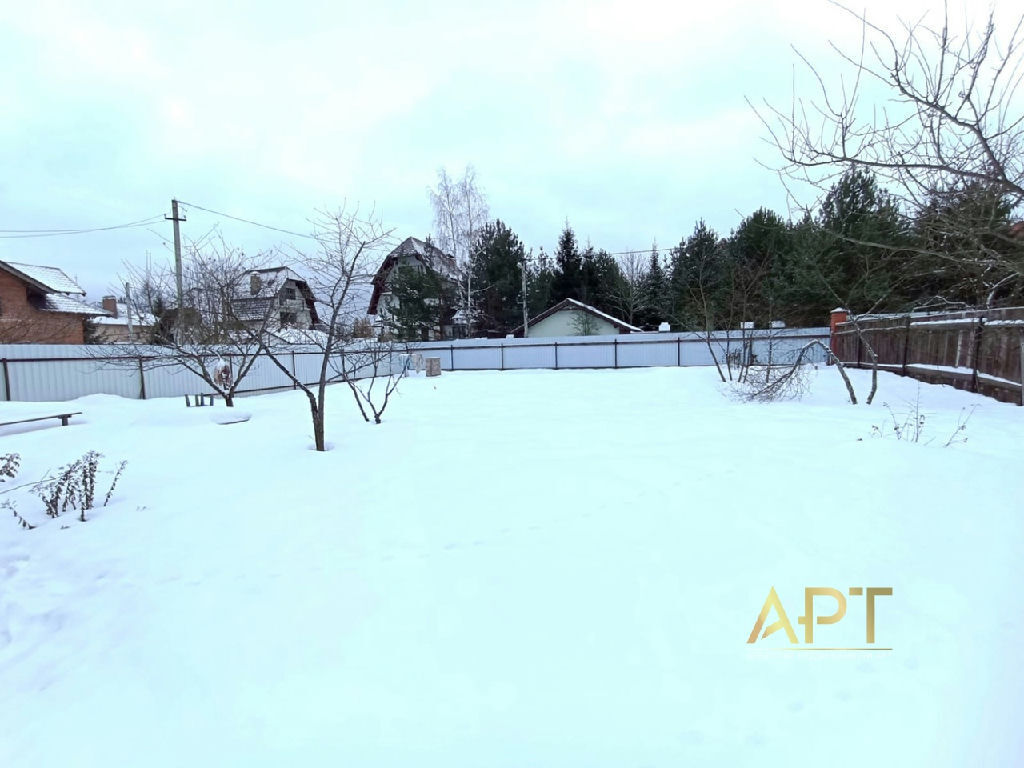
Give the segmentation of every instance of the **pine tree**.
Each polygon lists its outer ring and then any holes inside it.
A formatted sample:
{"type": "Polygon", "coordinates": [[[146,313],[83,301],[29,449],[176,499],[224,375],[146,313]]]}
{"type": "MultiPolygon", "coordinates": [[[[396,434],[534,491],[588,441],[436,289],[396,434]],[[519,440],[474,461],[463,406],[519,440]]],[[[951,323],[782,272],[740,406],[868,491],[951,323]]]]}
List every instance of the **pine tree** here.
{"type": "Polygon", "coordinates": [[[693,233],[673,251],[670,293],[674,325],[682,330],[713,330],[724,322],[725,302],[723,277],[724,255],[717,233],[708,227],[703,219],[696,223],[693,233]]]}
{"type": "Polygon", "coordinates": [[[528,282],[528,309],[531,317],[545,310],[555,303],[553,299],[553,290],[555,275],[550,259],[541,247],[538,255],[531,263],[527,278],[528,282]]]}
{"type": "Polygon", "coordinates": [[[639,319],[642,326],[655,328],[662,322],[669,321],[670,317],[668,285],[666,274],[656,247],[653,246],[643,283],[643,292],[645,296],[645,308],[640,314],[639,319]]]}
{"type": "Polygon", "coordinates": [[[395,269],[390,278],[390,290],[396,300],[389,310],[389,331],[399,340],[427,340],[438,329],[450,324],[457,298],[455,286],[449,281],[441,278],[435,271],[427,267],[404,265],[395,269]]]}
{"type": "Polygon", "coordinates": [[[524,248],[517,235],[499,220],[484,226],[477,239],[471,257],[471,266],[477,299],[475,305],[478,315],[478,328],[489,335],[503,335],[521,324],[522,270],[526,259],[524,248]]]}
{"type": "MultiPolygon", "coordinates": [[[[896,308],[900,255],[900,245],[907,241],[901,233],[903,226],[897,206],[885,190],[879,187],[870,171],[856,168],[845,173],[828,192],[819,211],[818,222],[830,241],[817,260],[819,274],[831,296],[829,303],[845,303],[851,310],[865,312],[896,308]]],[[[823,304],[819,309],[827,313],[828,307],[823,304]]]]}
{"type": "Polygon", "coordinates": [[[588,303],[610,314],[616,314],[616,297],[620,292],[620,287],[623,277],[619,264],[606,250],[602,249],[592,256],[591,267],[591,281],[589,291],[592,298],[588,303]]]}
{"type": "Polygon", "coordinates": [[[772,211],[762,208],[743,220],[727,241],[724,266],[737,322],[753,322],[759,327],[767,327],[770,321],[779,318],[784,287],[778,279],[778,274],[792,250],[792,237],[787,223],[772,211]]]}
{"type": "Polygon", "coordinates": [[[560,236],[555,256],[554,276],[551,299],[553,304],[568,298],[582,300],[584,275],[583,274],[583,258],[579,250],[574,232],[567,221],[564,229],[560,236]]]}

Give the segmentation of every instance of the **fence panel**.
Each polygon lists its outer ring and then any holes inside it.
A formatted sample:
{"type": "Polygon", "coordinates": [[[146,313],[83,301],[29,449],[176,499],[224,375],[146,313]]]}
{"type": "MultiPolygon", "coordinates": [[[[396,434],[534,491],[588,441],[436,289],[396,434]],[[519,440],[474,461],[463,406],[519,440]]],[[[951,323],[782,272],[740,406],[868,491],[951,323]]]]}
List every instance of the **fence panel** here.
{"type": "Polygon", "coordinates": [[[615,368],[615,346],[613,340],[599,341],[589,341],[583,342],[571,342],[559,343],[557,349],[558,368],[562,369],[581,368],[615,368]]]}
{"type": "Polygon", "coordinates": [[[452,366],[452,370],[494,370],[502,368],[502,356],[500,346],[467,346],[453,348],[454,362],[452,366]]]}
{"type": "Polygon", "coordinates": [[[504,366],[505,370],[526,369],[550,369],[555,368],[555,350],[553,345],[543,345],[533,344],[531,345],[506,345],[504,349],[504,366]]]}
{"type": "Polygon", "coordinates": [[[665,339],[641,339],[635,340],[625,336],[619,339],[617,347],[618,367],[658,367],[677,366],[681,360],[679,355],[681,342],[679,338],[665,339]]]}
{"type": "Polygon", "coordinates": [[[872,362],[869,347],[875,351],[880,368],[916,378],[931,383],[943,383],[977,392],[1003,401],[1022,402],[1021,346],[1024,329],[1024,307],[989,310],[969,310],[960,312],[859,318],[838,324],[832,339],[833,350],[844,364],[869,368],[872,362]]]}

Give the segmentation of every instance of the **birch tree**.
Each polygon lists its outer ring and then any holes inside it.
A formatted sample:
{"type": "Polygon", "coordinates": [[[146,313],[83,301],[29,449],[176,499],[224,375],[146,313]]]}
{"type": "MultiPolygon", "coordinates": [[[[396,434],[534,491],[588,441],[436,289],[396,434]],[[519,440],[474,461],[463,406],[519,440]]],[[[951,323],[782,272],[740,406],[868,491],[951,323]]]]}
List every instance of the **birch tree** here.
{"type": "Polygon", "coordinates": [[[443,167],[438,170],[436,186],[428,190],[428,195],[434,214],[434,243],[444,252],[454,256],[461,272],[459,309],[471,335],[475,317],[475,292],[482,286],[474,286],[470,261],[474,244],[479,234],[488,221],[489,209],[485,194],[478,184],[476,172],[472,165],[468,165],[461,178],[453,179],[443,167]]]}

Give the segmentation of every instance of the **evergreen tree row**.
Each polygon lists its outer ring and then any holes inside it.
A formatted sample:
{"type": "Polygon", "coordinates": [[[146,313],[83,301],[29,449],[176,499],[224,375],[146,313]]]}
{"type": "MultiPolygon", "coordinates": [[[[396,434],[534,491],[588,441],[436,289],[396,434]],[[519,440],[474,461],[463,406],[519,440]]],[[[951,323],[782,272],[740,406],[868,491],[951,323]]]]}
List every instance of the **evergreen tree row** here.
{"type": "MultiPolygon", "coordinates": [[[[651,331],[667,321],[674,331],[736,328],[745,321],[765,328],[774,320],[793,326],[826,325],[831,308],[841,305],[860,313],[966,306],[1004,305],[1021,300],[1024,265],[1024,239],[1011,237],[1011,207],[1000,197],[976,188],[956,189],[936,195],[909,217],[869,172],[855,169],[837,180],[816,210],[793,222],[766,208],[751,213],[727,236],[720,235],[698,219],[692,231],[662,257],[655,243],[648,251],[615,255],[587,244],[583,247],[567,221],[552,256],[527,250],[517,235],[501,219],[484,226],[470,252],[475,334],[501,336],[523,324],[524,282],[526,307],[531,317],[564,299],[573,298],[651,331]]],[[[412,303],[407,321],[418,329],[433,322],[433,315],[456,306],[439,281],[421,277],[414,286],[399,286],[431,300],[412,303]]]]}

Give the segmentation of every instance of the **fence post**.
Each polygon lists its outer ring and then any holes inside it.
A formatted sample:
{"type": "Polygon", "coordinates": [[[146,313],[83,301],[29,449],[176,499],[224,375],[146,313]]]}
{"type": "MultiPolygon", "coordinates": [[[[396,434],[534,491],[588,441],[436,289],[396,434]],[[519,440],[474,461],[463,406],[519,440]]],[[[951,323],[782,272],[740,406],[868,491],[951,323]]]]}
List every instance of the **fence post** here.
{"type": "Polygon", "coordinates": [[[858,369],[861,367],[862,357],[862,348],[863,346],[861,336],[862,330],[858,328],[857,331],[857,355],[856,366],[858,369]]]}
{"type": "Polygon", "coordinates": [[[901,371],[901,375],[906,376],[907,372],[908,351],[909,345],[909,338],[911,323],[911,317],[907,315],[904,334],[905,335],[901,371]]]}
{"type": "Polygon", "coordinates": [[[297,389],[297,385],[296,381],[297,377],[297,371],[296,364],[295,353],[294,349],[290,350],[292,367],[293,385],[293,390],[297,389]]]}
{"type": "Polygon", "coordinates": [[[450,356],[451,370],[453,371],[455,370],[454,361],[454,346],[453,342],[450,346],[450,356]]]}
{"type": "Polygon", "coordinates": [[[558,344],[556,340],[554,343],[555,369],[557,371],[559,367],[558,358],[558,344]]]}
{"type": "Polygon", "coordinates": [[[8,358],[3,358],[0,362],[2,366],[3,375],[5,391],[5,399],[11,402],[12,398],[10,387],[10,380],[8,364],[8,358]]]}
{"type": "Polygon", "coordinates": [[[681,338],[677,336],[677,367],[681,367],[681,338]]]}
{"type": "Polygon", "coordinates": [[[147,400],[147,396],[145,382],[145,376],[142,356],[140,355],[137,359],[140,378],[140,399],[147,400]]]}
{"type": "Polygon", "coordinates": [[[1020,366],[1021,388],[1021,405],[1024,405],[1024,330],[1021,330],[1020,335],[1020,366]]]}
{"type": "Polygon", "coordinates": [[[500,370],[503,371],[504,369],[504,344],[500,342],[499,346],[500,354],[500,370]]]}
{"type": "Polygon", "coordinates": [[[617,336],[613,341],[613,359],[614,363],[613,367],[617,369],[618,367],[618,358],[617,349],[618,341],[617,343],[617,336]]]}
{"type": "Polygon", "coordinates": [[[979,385],[978,376],[982,343],[982,338],[984,330],[984,318],[979,317],[977,327],[974,334],[972,356],[972,372],[970,384],[970,391],[977,394],[979,385]]]}

